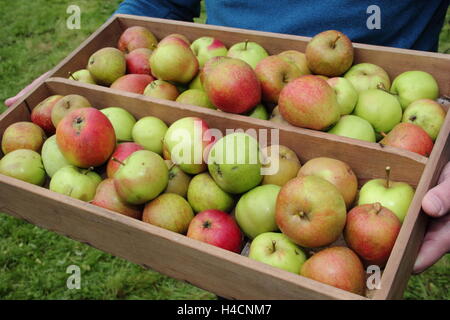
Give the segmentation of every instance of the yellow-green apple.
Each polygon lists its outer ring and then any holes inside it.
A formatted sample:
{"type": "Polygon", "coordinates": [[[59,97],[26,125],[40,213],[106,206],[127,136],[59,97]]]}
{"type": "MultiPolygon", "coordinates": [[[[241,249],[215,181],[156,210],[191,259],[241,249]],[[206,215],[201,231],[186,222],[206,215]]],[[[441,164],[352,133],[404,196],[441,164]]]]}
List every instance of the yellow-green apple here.
{"type": "Polygon", "coordinates": [[[177,37],[171,37],[162,40],[156,49],[155,49],[150,58],[150,67],[154,76],[160,80],[173,81],[179,83],[188,83],[197,75],[199,68],[199,63],[194,53],[186,42],[177,37]]]}
{"type": "Polygon", "coordinates": [[[241,132],[229,134],[217,141],[213,146],[210,151],[208,159],[208,168],[211,175],[220,188],[227,192],[234,194],[238,194],[243,193],[255,187],[260,184],[262,180],[261,166],[261,155],[259,145],[256,139],[249,135],[241,132]]]}
{"type": "Polygon", "coordinates": [[[356,254],[350,249],[346,247],[330,247],[332,248],[327,248],[315,254],[303,264],[300,274],[305,277],[351,292],[360,295],[364,295],[365,289],[365,271],[362,263],[356,254]]]}
{"type": "Polygon", "coordinates": [[[116,189],[121,199],[128,203],[137,205],[145,203],[155,198],[164,191],[168,183],[168,171],[167,166],[161,156],[149,150],[138,150],[129,155],[122,163],[119,169],[114,176],[114,181],[116,189]]]}
{"type": "Polygon", "coordinates": [[[163,38],[158,44],[158,46],[161,46],[168,42],[172,41],[174,38],[182,41],[189,46],[191,45],[191,43],[187,37],[183,35],[174,33],[175,34],[170,34],[163,38]]]}
{"type": "Polygon", "coordinates": [[[365,183],[360,190],[357,205],[370,204],[379,202],[382,206],[387,208],[393,212],[398,217],[401,222],[403,222],[409,208],[411,202],[414,196],[414,189],[408,184],[404,182],[399,182],[391,181],[389,175],[390,167],[386,168],[387,175],[386,179],[373,179],[365,183]]]}
{"type": "Polygon", "coordinates": [[[398,124],[386,135],[383,138],[380,142],[381,145],[386,146],[390,146],[399,148],[411,151],[427,157],[429,156],[433,148],[433,142],[431,138],[426,131],[416,124],[403,122],[398,124]]]}
{"type": "Polygon", "coordinates": [[[146,149],[162,155],[163,147],[163,140],[166,133],[168,129],[167,125],[160,119],[152,116],[148,116],[142,118],[138,120],[132,129],[132,139],[146,149]]]}
{"type": "Polygon", "coordinates": [[[204,90],[201,80],[201,71],[200,71],[189,84],[189,89],[197,89],[204,90]]]}
{"type": "Polygon", "coordinates": [[[375,132],[371,124],[366,120],[360,117],[353,115],[346,115],[341,117],[334,127],[333,127],[327,132],[337,135],[356,139],[371,142],[376,142],[376,137],[375,132]]]}
{"type": "Polygon", "coordinates": [[[392,83],[391,92],[398,95],[401,106],[404,109],[413,102],[420,99],[429,99],[434,100],[439,97],[439,87],[436,81],[432,75],[423,71],[406,71],[396,77],[392,83]]]}
{"type": "Polygon", "coordinates": [[[255,72],[261,84],[262,98],[264,101],[277,104],[281,90],[283,89],[286,84],[299,77],[302,75],[301,71],[292,63],[288,62],[278,55],[272,55],[274,56],[269,56],[261,60],[255,67],[255,72]]]}
{"type": "Polygon", "coordinates": [[[147,86],[155,80],[152,76],[145,74],[128,74],[121,77],[116,80],[111,84],[110,88],[139,94],[143,94],[147,86]]]}
{"type": "Polygon", "coordinates": [[[333,88],[336,95],[341,115],[347,115],[351,113],[354,109],[356,105],[358,98],[358,93],[352,84],[348,79],[341,77],[334,77],[327,80],[328,84],[333,88]]]}
{"type": "Polygon", "coordinates": [[[198,89],[188,89],[182,93],[177,97],[175,101],[180,103],[203,107],[211,109],[216,109],[209,99],[208,96],[205,91],[198,89]]]}
{"type": "Polygon", "coordinates": [[[318,157],[310,160],[303,164],[298,173],[299,177],[312,175],[320,177],[333,184],[341,194],[347,207],[350,208],[354,201],[356,196],[358,185],[358,181],[356,175],[347,163],[333,158],[325,157],[318,157]]]}
{"type": "Polygon", "coordinates": [[[268,167],[274,165],[278,162],[278,168],[275,173],[268,174],[263,176],[262,184],[272,184],[276,185],[281,186],[285,185],[288,181],[296,177],[300,168],[301,168],[301,164],[295,152],[289,148],[283,145],[272,145],[262,149],[262,153],[265,158],[264,167],[268,167]]]}
{"type": "Polygon", "coordinates": [[[318,130],[324,130],[334,124],[339,120],[340,110],[336,96],[332,87],[324,80],[316,76],[310,75],[305,75],[292,81],[286,85],[280,93],[279,102],[279,111],[283,118],[291,124],[295,126],[318,130]]]}
{"type": "Polygon", "coordinates": [[[192,42],[191,47],[199,62],[199,67],[202,68],[206,62],[208,60],[213,57],[218,56],[226,56],[228,51],[225,45],[219,40],[215,38],[207,36],[199,38],[192,42]]]}
{"type": "Polygon", "coordinates": [[[145,48],[139,48],[132,51],[126,55],[126,63],[127,73],[132,74],[140,74],[151,75],[151,70],[149,60],[151,55],[153,51],[149,49],[145,48]]]}
{"type": "Polygon", "coordinates": [[[307,63],[306,56],[304,53],[294,50],[289,50],[279,53],[278,55],[288,62],[292,63],[297,66],[303,76],[304,75],[311,74],[311,72],[309,68],[307,63]]]}
{"type": "Polygon", "coordinates": [[[122,162],[130,155],[136,151],[144,150],[144,147],[136,143],[132,142],[125,142],[117,145],[114,151],[107,164],[106,170],[108,178],[113,178],[115,174],[119,169],[122,162]]]}
{"type": "Polygon", "coordinates": [[[180,167],[185,172],[189,174],[197,174],[206,170],[207,168],[205,161],[207,153],[210,148],[210,144],[216,139],[209,132],[209,126],[205,121],[197,117],[186,117],[178,120],[171,124],[164,137],[164,144],[167,151],[166,153],[169,157],[165,156],[165,159],[170,159],[180,167]]]}
{"type": "Polygon", "coordinates": [[[53,135],[44,142],[41,153],[43,165],[48,176],[51,177],[61,168],[70,164],[65,158],[59,149],[56,139],[56,135],[53,135]]]}
{"type": "Polygon", "coordinates": [[[302,266],[306,259],[305,253],[285,235],[281,233],[271,232],[266,232],[260,234],[254,238],[250,245],[249,258],[256,260],[280,269],[299,274],[302,266]]]}
{"type": "Polygon", "coordinates": [[[224,57],[215,57],[207,61],[201,75],[201,79],[204,89],[212,103],[219,109],[226,112],[237,113],[241,114],[247,112],[258,104],[261,99],[261,88],[260,83],[253,69],[245,62],[239,59],[224,57]]]}
{"type": "Polygon", "coordinates": [[[82,168],[86,168],[99,166],[106,162],[110,157],[114,150],[116,145],[116,139],[114,129],[111,123],[103,113],[94,108],[82,108],[73,111],[63,118],[59,124],[56,131],[56,138],[59,149],[64,156],[71,164],[82,168]]]}
{"type": "Polygon", "coordinates": [[[279,106],[276,106],[272,111],[271,115],[270,116],[269,121],[279,124],[288,125],[290,125],[290,123],[285,120],[281,114],[279,110],[279,106]]]}
{"type": "Polygon", "coordinates": [[[94,199],[96,192],[98,186],[102,180],[98,174],[90,169],[81,169],[71,165],[60,168],[54,175],[50,181],[49,190],[80,200],[88,202],[94,199]]]}
{"type": "Polygon", "coordinates": [[[42,186],[44,184],[46,175],[45,172],[41,157],[38,152],[28,149],[17,149],[5,155],[0,161],[0,174],[8,176],[33,184],[42,186]]]}
{"type": "Polygon", "coordinates": [[[55,133],[56,129],[52,122],[51,118],[52,110],[57,102],[64,97],[61,95],[52,95],[39,103],[32,111],[31,116],[31,121],[40,126],[44,130],[47,135],[51,135],[55,133]]]}
{"type": "Polygon", "coordinates": [[[276,208],[276,222],[281,231],[297,244],[301,246],[311,248],[325,246],[337,240],[344,228],[346,217],[346,207],[345,202],[340,192],[333,184],[318,176],[310,175],[295,178],[291,180],[281,188],[277,199],[276,208]]]}
{"type": "Polygon", "coordinates": [[[368,121],[373,127],[377,134],[386,133],[393,129],[401,120],[402,116],[402,109],[397,97],[383,90],[377,89],[370,89],[365,91],[360,92],[357,104],[354,110],[354,115],[358,116],[368,121]]]}
{"type": "Polygon", "coordinates": [[[308,43],[305,53],[309,69],[314,73],[331,77],[335,77],[340,75],[347,71],[351,66],[353,62],[354,52],[352,42],[346,35],[339,31],[333,30],[327,30],[315,35],[308,43]]]}
{"type": "Polygon", "coordinates": [[[110,47],[106,47],[99,50],[90,56],[88,62],[87,69],[90,73],[95,82],[100,85],[109,86],[115,81],[126,73],[126,59],[124,54],[119,50],[115,48],[110,47]]]}
{"type": "Polygon", "coordinates": [[[176,86],[166,81],[162,80],[156,80],[152,82],[145,88],[143,95],[151,97],[168,100],[175,101],[179,95],[179,92],[176,86]]]}
{"type": "Polygon", "coordinates": [[[386,263],[389,257],[401,227],[401,222],[394,213],[390,210],[381,206],[379,202],[371,204],[366,204],[355,207],[348,212],[346,225],[344,231],[344,237],[348,246],[357,253],[366,265],[377,265],[382,268],[386,263]]]}
{"type": "Polygon", "coordinates": [[[379,87],[389,90],[391,85],[389,76],[386,71],[382,68],[376,65],[369,63],[361,63],[353,66],[348,70],[344,76],[347,79],[351,82],[358,93],[370,89],[375,89],[379,87]]]}
{"type": "Polygon", "coordinates": [[[57,127],[59,123],[66,115],[75,110],[83,108],[91,108],[92,106],[88,100],[84,97],[80,95],[75,94],[71,94],[63,97],[58,101],[52,109],[51,116],[51,120],[55,128],[57,127]]]}
{"type": "Polygon", "coordinates": [[[265,232],[277,231],[278,227],[275,220],[275,208],[278,194],[281,188],[277,185],[267,184],[268,185],[258,186],[242,195],[237,204],[235,210],[235,217],[239,226],[246,236],[252,239],[265,232]]]}
{"type": "Polygon", "coordinates": [[[2,150],[5,155],[15,150],[22,149],[29,149],[35,151],[39,153],[46,138],[46,136],[42,128],[32,122],[24,121],[20,121],[12,124],[8,126],[4,132],[2,137],[1,146],[2,150]]]}
{"type": "Polygon", "coordinates": [[[249,112],[246,114],[248,117],[257,118],[255,119],[269,120],[269,115],[266,108],[262,103],[259,104],[249,112]]]}
{"type": "Polygon", "coordinates": [[[132,114],[126,110],[122,108],[118,107],[109,107],[100,110],[103,114],[107,116],[113,126],[115,133],[117,141],[132,141],[133,139],[132,134],[132,130],[135,124],[136,124],[136,120],[132,114]]]}
{"type": "Polygon", "coordinates": [[[406,122],[415,124],[419,126],[426,131],[433,141],[437,138],[441,127],[445,120],[446,113],[440,104],[433,100],[429,99],[420,99],[411,103],[404,111],[403,115],[402,122],[406,122]]]}
{"type": "Polygon", "coordinates": [[[259,62],[260,61],[268,56],[267,52],[262,46],[255,42],[251,42],[247,41],[237,43],[230,47],[227,56],[232,58],[244,60],[247,63],[254,69],[259,62]]]}
{"type": "Polygon", "coordinates": [[[80,69],[73,73],[69,73],[69,79],[76,81],[77,81],[88,84],[97,84],[89,71],[90,70],[85,69],[80,69]]]}
{"type": "Polygon", "coordinates": [[[124,202],[118,195],[112,178],[109,178],[102,181],[97,187],[96,192],[91,204],[131,217],[140,220],[142,216],[142,208],[139,206],[131,205],[124,202]]]}
{"type": "Polygon", "coordinates": [[[133,52],[135,49],[142,48],[153,49],[158,43],[157,39],[151,31],[144,27],[137,26],[133,26],[126,29],[121,35],[118,42],[118,48],[125,53],[133,52]]]}
{"type": "Polygon", "coordinates": [[[230,194],[221,189],[207,172],[196,175],[192,178],[187,191],[187,199],[195,212],[199,212],[211,209],[214,209],[222,211],[229,212],[233,209],[235,202],[234,197],[230,194]]]}
{"type": "Polygon", "coordinates": [[[188,237],[194,239],[237,253],[239,253],[242,247],[243,239],[242,233],[234,219],[230,215],[225,212],[217,210],[207,210],[197,214],[192,220],[189,226],[187,234],[188,237]]]}
{"type": "Polygon", "coordinates": [[[185,198],[187,197],[188,188],[190,184],[192,178],[182,170],[170,160],[164,160],[167,166],[169,171],[169,177],[168,184],[163,193],[174,193],[179,195],[185,198]]]}
{"type": "Polygon", "coordinates": [[[153,200],[146,205],[143,212],[142,220],[147,223],[181,234],[185,234],[187,231],[190,223],[194,216],[193,210],[187,201],[180,195],[172,193],[164,193],[153,200]]]}

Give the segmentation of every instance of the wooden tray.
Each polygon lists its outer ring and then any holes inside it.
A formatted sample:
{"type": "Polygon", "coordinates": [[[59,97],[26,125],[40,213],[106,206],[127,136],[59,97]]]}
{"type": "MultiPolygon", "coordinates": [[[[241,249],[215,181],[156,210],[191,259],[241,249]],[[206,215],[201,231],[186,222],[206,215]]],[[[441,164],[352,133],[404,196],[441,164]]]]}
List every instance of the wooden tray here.
{"type": "MultiPolygon", "coordinates": [[[[230,252],[190,239],[186,237],[47,190],[15,179],[0,175],[0,210],[39,226],[54,231],[175,278],[183,280],[227,298],[238,299],[361,299],[365,298],[264,264],[230,252]]],[[[279,129],[280,143],[294,149],[298,154],[302,163],[317,156],[329,156],[345,161],[353,168],[361,184],[370,179],[384,177],[384,169],[388,164],[392,169],[392,179],[409,183],[416,188],[416,193],[382,277],[381,289],[368,293],[369,297],[375,299],[401,298],[421,243],[426,225],[425,215],[421,211],[421,200],[428,189],[436,184],[440,171],[450,157],[450,114],[448,114],[430,157],[426,158],[407,151],[319,132],[221,112],[213,110],[166,101],[59,78],[52,78],[38,84],[33,91],[0,116],[0,137],[8,125],[18,121],[29,120],[31,110],[42,100],[52,94],[67,94],[76,93],[87,97],[95,107],[119,106],[128,110],[138,118],[148,115],[159,117],[169,124],[184,116],[198,116],[207,121],[210,126],[223,131],[230,128],[279,129]]],[[[227,45],[247,39],[259,42],[272,54],[289,49],[304,50],[309,38],[148,18],[118,15],[109,20],[77,49],[52,70],[50,76],[67,77],[68,72],[84,68],[90,55],[104,46],[115,46],[122,31],[132,25],[147,26],[159,38],[171,33],[182,33],[192,40],[203,35],[217,36],[227,45]]],[[[355,44],[355,62],[370,62],[382,66],[392,77],[406,70],[419,69],[432,73],[438,81],[442,94],[450,95],[450,59],[448,55],[355,44]]]]}

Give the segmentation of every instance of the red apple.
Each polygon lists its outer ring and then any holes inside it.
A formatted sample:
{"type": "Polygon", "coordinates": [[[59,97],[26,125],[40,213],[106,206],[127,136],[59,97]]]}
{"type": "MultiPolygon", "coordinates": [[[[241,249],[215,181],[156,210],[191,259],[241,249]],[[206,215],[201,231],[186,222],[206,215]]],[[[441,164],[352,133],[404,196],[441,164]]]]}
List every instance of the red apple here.
{"type": "Polygon", "coordinates": [[[104,163],[108,160],[115,148],[116,140],[114,129],[108,118],[101,112],[94,108],[82,108],[73,111],[63,118],[58,125],[56,132],[56,137],[58,146],[61,152],[70,163],[78,167],[84,168],[95,167],[104,163]]]}
{"type": "Polygon", "coordinates": [[[433,142],[431,138],[424,129],[417,125],[410,123],[400,123],[395,126],[380,142],[381,145],[391,146],[408,150],[419,154],[425,156],[429,156],[433,148],[433,142]]]}
{"type": "Polygon", "coordinates": [[[291,124],[300,127],[318,130],[325,130],[339,120],[340,114],[340,110],[334,90],[325,80],[313,75],[305,75],[292,81],[285,86],[281,92],[279,98],[279,110],[283,118],[291,124]]]}
{"type": "Polygon", "coordinates": [[[124,31],[119,39],[118,43],[118,47],[122,52],[127,53],[131,52],[136,49],[141,48],[153,49],[157,44],[157,40],[155,36],[146,28],[138,26],[130,27],[124,31]]]}
{"type": "Polygon", "coordinates": [[[265,101],[277,104],[279,97],[281,91],[287,83],[303,75],[296,65],[285,60],[280,56],[268,56],[260,61],[255,68],[255,72],[261,84],[262,94],[262,99],[265,101]]]}
{"type": "Polygon", "coordinates": [[[23,121],[14,123],[7,127],[3,134],[1,142],[1,146],[2,150],[5,155],[13,151],[20,149],[28,149],[40,153],[43,144],[46,138],[44,131],[41,127],[31,122],[23,121]]]}
{"type": "Polygon", "coordinates": [[[130,142],[126,142],[124,143],[118,144],[107,165],[107,178],[113,178],[115,173],[119,170],[120,166],[120,162],[122,162],[130,155],[134,152],[140,150],[145,150],[142,146],[136,143],[130,142]]]}
{"type": "Polygon", "coordinates": [[[261,87],[258,79],[252,67],[242,60],[228,57],[214,57],[207,61],[201,74],[201,77],[204,88],[212,104],[222,111],[241,114],[247,112],[257,105],[261,99],[261,87]]]}
{"type": "Polygon", "coordinates": [[[401,222],[394,213],[377,202],[373,204],[366,204],[355,207],[348,213],[346,226],[344,232],[345,240],[348,246],[356,252],[367,265],[376,265],[383,267],[386,263],[392,250],[401,227],[401,222]]]}
{"type": "Polygon", "coordinates": [[[243,235],[236,222],[230,215],[225,212],[217,210],[207,210],[197,214],[192,220],[188,229],[187,236],[194,239],[234,252],[239,253],[241,249],[243,240],[243,235]]]}
{"type": "Polygon", "coordinates": [[[134,93],[143,94],[145,89],[151,82],[155,80],[152,76],[148,75],[140,74],[128,74],[118,78],[113,84],[112,82],[111,88],[114,89],[121,90],[134,93]]]}
{"type": "Polygon", "coordinates": [[[149,49],[145,48],[138,48],[126,55],[127,73],[132,74],[142,74],[151,75],[151,70],[149,60],[151,55],[153,51],[149,49]]]}
{"type": "Polygon", "coordinates": [[[91,204],[110,210],[114,211],[121,214],[137,219],[141,219],[142,215],[142,210],[140,207],[132,205],[126,203],[121,199],[117,193],[114,183],[114,179],[105,179],[98,185],[94,199],[91,202],[91,204]]]}
{"type": "Polygon", "coordinates": [[[310,258],[303,264],[300,274],[305,277],[348,291],[356,294],[363,295],[365,291],[365,274],[363,266],[359,258],[351,249],[344,247],[331,247],[318,252],[310,258]]]}
{"type": "Polygon", "coordinates": [[[32,111],[31,116],[31,121],[36,124],[40,126],[45,132],[49,136],[55,133],[56,129],[52,122],[51,116],[53,108],[57,102],[64,97],[61,95],[53,95],[40,102],[32,111]]]}

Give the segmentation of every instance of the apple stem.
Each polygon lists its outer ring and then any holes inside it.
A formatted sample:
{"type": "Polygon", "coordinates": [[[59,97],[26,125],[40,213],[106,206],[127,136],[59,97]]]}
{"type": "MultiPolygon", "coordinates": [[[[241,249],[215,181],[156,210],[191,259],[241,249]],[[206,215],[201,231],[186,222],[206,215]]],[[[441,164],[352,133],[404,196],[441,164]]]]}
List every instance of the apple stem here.
{"type": "Polygon", "coordinates": [[[68,72],[69,76],[69,78],[71,78],[76,81],[78,80],[74,77],[72,72],[68,72]]]}
{"type": "Polygon", "coordinates": [[[381,83],[378,83],[376,88],[385,92],[391,95],[396,96],[398,95],[394,93],[393,93],[386,89],[385,85],[384,84],[380,82],[381,83]]]}
{"type": "Polygon", "coordinates": [[[382,207],[380,203],[379,202],[375,202],[377,203],[374,203],[373,207],[375,211],[375,214],[377,214],[381,211],[382,207]]]}
{"type": "Polygon", "coordinates": [[[388,135],[384,132],[380,132],[380,134],[382,137],[386,137],[388,135]]]}
{"type": "Polygon", "coordinates": [[[341,36],[339,34],[334,41],[332,43],[332,48],[333,50],[336,46],[337,41],[339,40],[341,36]]]}
{"type": "Polygon", "coordinates": [[[124,165],[124,163],[118,159],[114,157],[111,158],[111,159],[116,162],[117,162],[121,165],[124,165]]]}
{"type": "Polygon", "coordinates": [[[246,39],[245,42],[244,47],[244,51],[248,50],[247,49],[248,44],[249,40],[250,39],[246,39]]]}
{"type": "Polygon", "coordinates": [[[272,240],[272,249],[274,253],[276,250],[276,241],[272,240]]]}
{"type": "Polygon", "coordinates": [[[390,188],[390,174],[391,170],[390,166],[388,166],[385,168],[386,174],[386,187],[389,188],[390,188]]]}
{"type": "Polygon", "coordinates": [[[83,175],[86,175],[90,172],[94,170],[94,167],[90,167],[88,168],[83,171],[83,175]]]}

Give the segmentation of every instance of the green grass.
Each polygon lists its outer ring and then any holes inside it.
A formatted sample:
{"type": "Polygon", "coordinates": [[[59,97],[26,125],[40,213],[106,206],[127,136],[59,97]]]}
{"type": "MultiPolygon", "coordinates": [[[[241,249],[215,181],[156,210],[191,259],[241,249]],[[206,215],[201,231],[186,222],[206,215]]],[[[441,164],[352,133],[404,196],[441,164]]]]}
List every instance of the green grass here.
{"type": "MultiPolygon", "coordinates": [[[[214,295],[185,283],[178,281],[79,243],[6,215],[0,213],[0,299],[216,299],[214,295]],[[67,275],[66,268],[70,265],[78,265],[81,269],[82,281],[80,290],[67,290],[66,285],[67,275]]],[[[0,35],[0,95],[1,101],[15,94],[23,87],[56,64],[79,45],[82,41],[105,21],[119,4],[121,0],[81,0],[77,1],[57,0],[15,0],[0,0],[2,31],[0,35]],[[67,17],[66,10],[68,4],[78,4],[82,11],[81,30],[69,30],[64,26],[67,17]]],[[[406,299],[450,299],[450,258],[448,254],[434,266],[422,274],[411,278],[405,295],[406,299]]],[[[439,51],[444,52],[450,51],[450,12],[448,12],[446,24],[441,34],[439,51]]],[[[204,22],[206,17],[203,6],[202,16],[195,21],[204,22]]],[[[5,107],[0,102],[0,113],[5,107]]]]}

